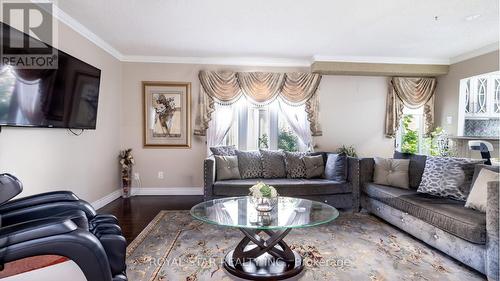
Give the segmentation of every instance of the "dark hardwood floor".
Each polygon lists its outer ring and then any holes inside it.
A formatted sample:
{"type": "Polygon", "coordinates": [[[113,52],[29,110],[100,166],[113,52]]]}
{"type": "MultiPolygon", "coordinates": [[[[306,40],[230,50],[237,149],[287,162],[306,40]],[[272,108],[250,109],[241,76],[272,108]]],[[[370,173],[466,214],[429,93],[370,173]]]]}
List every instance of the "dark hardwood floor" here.
{"type": "Polygon", "coordinates": [[[193,206],[203,201],[202,196],[136,196],[126,199],[120,198],[98,210],[98,213],[106,213],[115,215],[118,219],[124,235],[129,244],[149,223],[161,210],[188,210],[193,206]]]}

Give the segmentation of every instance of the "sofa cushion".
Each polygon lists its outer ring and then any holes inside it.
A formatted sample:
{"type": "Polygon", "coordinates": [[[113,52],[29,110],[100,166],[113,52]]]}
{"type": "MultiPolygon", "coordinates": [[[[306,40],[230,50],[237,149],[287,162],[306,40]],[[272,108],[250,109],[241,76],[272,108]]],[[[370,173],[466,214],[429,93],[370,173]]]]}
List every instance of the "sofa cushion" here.
{"type": "Polygon", "coordinates": [[[493,181],[499,181],[499,173],[495,171],[489,169],[483,168],[476,177],[466,202],[465,207],[474,209],[482,212],[486,212],[487,204],[487,188],[488,182],[493,181]]]}
{"type": "Polygon", "coordinates": [[[396,159],[410,159],[409,170],[409,182],[410,188],[414,189],[418,188],[422,179],[422,176],[424,172],[427,156],[423,155],[417,155],[395,151],[393,158],[396,159]]]}
{"type": "Polygon", "coordinates": [[[472,180],[472,184],[474,184],[479,174],[482,169],[485,169],[499,173],[500,173],[500,166],[491,165],[479,164],[475,166],[474,174],[472,180]]]}
{"type": "Polygon", "coordinates": [[[324,178],[327,179],[342,182],[346,181],[348,168],[347,162],[347,158],[345,154],[340,154],[328,153],[326,162],[325,167],[324,178]]]}
{"type": "Polygon", "coordinates": [[[278,193],[282,196],[295,196],[318,195],[326,195],[347,193],[351,193],[352,189],[349,184],[332,181],[324,179],[247,179],[243,180],[228,180],[215,182],[213,188],[214,195],[219,196],[244,196],[249,194],[249,188],[259,180],[276,188],[278,193]]]}
{"type": "Polygon", "coordinates": [[[238,158],[238,162],[240,175],[242,179],[255,178],[262,178],[262,168],[260,152],[258,151],[244,151],[236,150],[236,154],[238,158]]]}
{"type": "Polygon", "coordinates": [[[306,169],[306,178],[310,179],[313,178],[318,178],[322,176],[324,171],[324,163],[323,156],[321,155],[316,155],[314,156],[305,156],[303,159],[306,169]]]}
{"type": "Polygon", "coordinates": [[[261,149],[260,152],[261,156],[262,168],[262,174],[263,178],[285,178],[286,174],[284,156],[284,152],[279,150],[267,150],[261,149]]]}
{"type": "Polygon", "coordinates": [[[239,179],[241,178],[240,176],[237,156],[221,156],[215,155],[217,180],[239,179]]]}
{"type": "Polygon", "coordinates": [[[486,238],[486,217],[484,213],[464,207],[464,202],[438,197],[426,194],[418,193],[413,190],[407,190],[393,187],[369,183],[362,186],[362,192],[371,198],[375,199],[420,219],[434,226],[470,242],[480,244],[485,244],[486,238]]]}
{"type": "Polygon", "coordinates": [[[213,155],[222,156],[235,156],[236,154],[236,147],[233,145],[230,145],[226,146],[220,146],[210,147],[210,149],[213,155]]]}
{"type": "Polygon", "coordinates": [[[408,189],[409,187],[409,174],[408,174],[410,159],[389,159],[385,158],[375,157],[374,160],[375,164],[374,173],[374,177],[373,181],[378,184],[393,186],[408,189]]]}
{"type": "Polygon", "coordinates": [[[474,160],[462,158],[446,157],[427,157],[426,164],[420,185],[417,191],[437,196],[451,198],[457,200],[466,201],[468,195],[470,191],[472,179],[474,173],[475,165],[483,162],[480,160],[474,160]]]}
{"type": "Polygon", "coordinates": [[[302,158],[308,154],[304,152],[289,152],[285,151],[285,159],[287,178],[293,178],[291,179],[301,178],[305,178],[306,176],[306,168],[302,158]]]}

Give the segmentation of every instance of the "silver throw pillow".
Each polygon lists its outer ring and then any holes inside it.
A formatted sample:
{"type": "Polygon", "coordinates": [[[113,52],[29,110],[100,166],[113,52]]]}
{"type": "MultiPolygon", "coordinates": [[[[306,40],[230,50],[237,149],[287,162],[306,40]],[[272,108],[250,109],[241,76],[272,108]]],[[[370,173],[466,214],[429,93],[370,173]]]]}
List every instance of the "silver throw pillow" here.
{"type": "Polygon", "coordinates": [[[235,150],[236,152],[236,147],[233,145],[230,145],[226,146],[220,146],[210,147],[210,149],[213,155],[226,156],[234,156],[236,155],[235,150]]]}
{"type": "Polygon", "coordinates": [[[287,178],[305,178],[306,176],[306,168],[304,163],[302,159],[308,154],[304,152],[286,152],[285,150],[285,161],[287,176],[287,178]]]}
{"type": "Polygon", "coordinates": [[[388,159],[376,157],[374,159],[375,163],[374,172],[374,183],[378,184],[391,186],[409,189],[409,169],[410,159],[388,159]]]}
{"type": "Polygon", "coordinates": [[[321,155],[317,155],[315,156],[305,156],[303,159],[306,169],[306,178],[318,178],[322,176],[324,171],[324,163],[323,156],[321,155]]]}
{"type": "Polygon", "coordinates": [[[236,150],[236,154],[238,158],[239,171],[242,179],[255,178],[262,178],[262,168],[260,152],[258,151],[244,151],[236,150]]]}
{"type": "Polygon", "coordinates": [[[265,150],[261,149],[260,151],[261,157],[263,178],[286,178],[286,174],[284,158],[284,152],[279,150],[265,150]]]}
{"type": "Polygon", "coordinates": [[[417,191],[441,197],[451,198],[457,200],[466,201],[468,195],[470,191],[472,179],[474,172],[475,165],[484,162],[482,161],[460,158],[438,157],[427,157],[426,163],[421,183],[417,191]]]}
{"type": "Polygon", "coordinates": [[[237,156],[217,156],[217,155],[213,157],[215,157],[216,165],[216,172],[217,180],[241,179],[238,164],[238,160],[237,156]]]}

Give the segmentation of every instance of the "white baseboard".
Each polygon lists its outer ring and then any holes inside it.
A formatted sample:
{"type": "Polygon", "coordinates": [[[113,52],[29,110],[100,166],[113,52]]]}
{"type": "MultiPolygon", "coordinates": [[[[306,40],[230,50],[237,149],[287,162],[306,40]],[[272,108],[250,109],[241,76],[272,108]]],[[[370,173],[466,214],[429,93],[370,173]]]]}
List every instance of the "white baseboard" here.
{"type": "Polygon", "coordinates": [[[121,196],[122,194],[121,188],[111,193],[91,203],[91,204],[96,210],[99,209],[115,200],[121,196]]]}
{"type": "Polygon", "coordinates": [[[149,188],[133,188],[132,191],[132,196],[153,195],[203,195],[203,188],[201,187],[166,187],[156,188],[153,187],[149,188]]]}
{"type": "MultiPolygon", "coordinates": [[[[163,187],[157,188],[151,187],[153,188],[132,188],[132,196],[159,195],[203,195],[203,187],[163,187]]],[[[91,203],[91,204],[95,209],[99,209],[115,200],[120,197],[122,194],[121,188],[111,193],[91,203]]]]}

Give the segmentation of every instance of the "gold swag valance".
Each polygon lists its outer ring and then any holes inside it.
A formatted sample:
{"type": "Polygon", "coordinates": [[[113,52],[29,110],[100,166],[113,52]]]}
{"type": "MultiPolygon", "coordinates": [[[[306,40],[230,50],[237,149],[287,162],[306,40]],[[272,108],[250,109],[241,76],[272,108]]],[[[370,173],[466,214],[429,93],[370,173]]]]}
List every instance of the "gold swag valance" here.
{"type": "Polygon", "coordinates": [[[290,73],[254,72],[228,72],[200,71],[199,75],[200,83],[200,93],[198,109],[198,114],[196,121],[195,135],[205,136],[216,104],[229,105],[235,103],[244,95],[248,101],[256,105],[266,105],[274,101],[279,97],[283,102],[293,106],[300,106],[305,104],[305,108],[310,124],[310,129],[313,136],[318,136],[322,135],[319,123],[319,95],[316,93],[321,79],[321,75],[309,73],[300,73],[296,72],[290,73]]]}
{"type": "Polygon", "coordinates": [[[416,78],[404,77],[393,77],[391,80],[387,99],[385,129],[385,133],[386,137],[392,138],[396,136],[400,121],[403,114],[403,108],[406,107],[413,109],[424,107],[424,132],[426,136],[430,135],[434,126],[434,96],[437,83],[436,78],[414,77],[416,78]]]}

